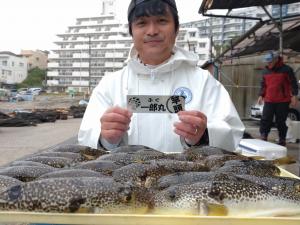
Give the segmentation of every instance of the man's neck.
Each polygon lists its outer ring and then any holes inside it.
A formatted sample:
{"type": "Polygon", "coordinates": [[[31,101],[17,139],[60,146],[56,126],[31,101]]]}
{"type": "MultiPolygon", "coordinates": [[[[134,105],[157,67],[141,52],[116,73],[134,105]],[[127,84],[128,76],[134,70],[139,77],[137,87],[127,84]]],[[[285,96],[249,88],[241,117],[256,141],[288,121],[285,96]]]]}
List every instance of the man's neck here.
{"type": "Polygon", "coordinates": [[[145,60],[145,61],[139,56],[141,55],[137,55],[138,60],[145,65],[156,66],[163,64],[169,61],[169,60],[174,54],[172,51],[171,54],[167,57],[165,57],[164,59],[156,60],[158,59],[149,60],[145,60]]]}

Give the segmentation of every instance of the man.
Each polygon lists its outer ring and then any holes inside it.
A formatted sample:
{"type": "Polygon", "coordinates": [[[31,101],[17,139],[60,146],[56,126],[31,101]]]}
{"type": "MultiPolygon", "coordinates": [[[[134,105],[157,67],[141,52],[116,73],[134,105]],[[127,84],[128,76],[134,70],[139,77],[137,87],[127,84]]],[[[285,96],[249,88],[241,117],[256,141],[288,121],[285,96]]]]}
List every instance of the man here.
{"type": "Polygon", "coordinates": [[[95,148],[99,145],[109,149],[122,145],[144,145],[165,152],[181,152],[185,147],[204,144],[220,147],[233,151],[237,146],[244,131],[244,127],[232,103],[228,94],[222,85],[206,72],[196,66],[198,61],[197,55],[174,46],[179,27],[178,15],[175,0],[132,0],[128,9],[129,32],[133,39],[134,45],[131,50],[127,64],[122,70],[111,75],[105,76],[94,90],[85,113],[79,132],[78,139],[80,144],[90,146],[95,148]],[[181,111],[177,114],[151,113],[133,113],[127,109],[126,95],[151,95],[162,96],[181,95],[185,96],[185,111],[181,111]]]}
{"type": "Polygon", "coordinates": [[[286,143],[286,136],[287,130],[286,121],[288,114],[289,109],[289,105],[296,106],[297,102],[298,89],[298,85],[292,68],[284,64],[282,59],[277,52],[271,50],[264,58],[264,62],[268,64],[262,73],[262,77],[260,95],[258,99],[258,104],[264,103],[263,113],[260,126],[260,132],[262,140],[267,140],[273,121],[274,114],[277,126],[279,138],[279,144],[285,147],[286,143]]]}

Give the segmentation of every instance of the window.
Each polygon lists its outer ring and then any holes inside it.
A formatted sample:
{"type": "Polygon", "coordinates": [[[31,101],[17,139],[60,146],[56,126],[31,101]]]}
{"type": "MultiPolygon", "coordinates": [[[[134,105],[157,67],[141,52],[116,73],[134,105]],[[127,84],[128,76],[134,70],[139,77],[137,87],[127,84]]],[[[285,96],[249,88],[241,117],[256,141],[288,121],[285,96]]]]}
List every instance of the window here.
{"type": "Polygon", "coordinates": [[[190,32],[190,37],[195,37],[196,36],[196,32],[190,32]]]}
{"type": "Polygon", "coordinates": [[[24,63],[21,63],[20,61],[19,66],[20,67],[24,67],[24,63]]]}
{"type": "Polygon", "coordinates": [[[12,63],[12,67],[14,67],[15,63],[13,61],[12,63]]]}
{"type": "Polygon", "coordinates": [[[5,66],[7,66],[7,61],[2,61],[2,65],[5,66]]]}
{"type": "Polygon", "coordinates": [[[2,72],[2,75],[12,75],[12,71],[8,70],[4,70],[3,68],[2,72]]]}
{"type": "Polygon", "coordinates": [[[201,48],[205,48],[206,47],[206,43],[199,43],[199,47],[201,48]]]}
{"type": "Polygon", "coordinates": [[[205,60],[206,59],[206,55],[204,54],[199,54],[199,59],[201,60],[205,60]]]}

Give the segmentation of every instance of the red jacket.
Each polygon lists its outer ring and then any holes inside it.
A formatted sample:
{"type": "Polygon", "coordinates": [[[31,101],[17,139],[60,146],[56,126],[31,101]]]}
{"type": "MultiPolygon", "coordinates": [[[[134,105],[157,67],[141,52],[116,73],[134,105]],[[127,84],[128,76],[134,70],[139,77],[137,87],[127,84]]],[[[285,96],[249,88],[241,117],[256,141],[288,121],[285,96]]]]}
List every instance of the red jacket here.
{"type": "Polygon", "coordinates": [[[275,103],[286,102],[290,102],[293,95],[297,96],[298,92],[298,86],[296,78],[292,68],[288,66],[283,63],[282,58],[279,58],[277,62],[273,68],[266,67],[262,74],[263,76],[261,83],[261,87],[260,94],[263,97],[265,102],[271,102],[275,103]]]}

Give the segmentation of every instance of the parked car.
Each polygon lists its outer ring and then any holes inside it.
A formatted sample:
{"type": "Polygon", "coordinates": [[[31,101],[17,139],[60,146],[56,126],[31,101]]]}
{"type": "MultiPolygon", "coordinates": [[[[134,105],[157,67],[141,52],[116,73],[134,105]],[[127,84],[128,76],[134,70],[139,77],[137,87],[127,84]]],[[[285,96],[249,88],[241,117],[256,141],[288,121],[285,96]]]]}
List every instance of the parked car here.
{"type": "Polygon", "coordinates": [[[20,95],[25,94],[26,94],[26,92],[30,89],[26,88],[22,88],[18,89],[18,94],[22,94],[20,95]]]}
{"type": "MultiPolygon", "coordinates": [[[[297,106],[296,107],[292,107],[289,109],[288,118],[291,120],[296,121],[300,121],[300,94],[299,92],[298,99],[299,101],[297,106]]],[[[251,110],[250,117],[254,120],[260,120],[262,116],[263,109],[263,105],[260,105],[256,104],[252,106],[251,105],[251,110]]]]}
{"type": "Polygon", "coordinates": [[[10,92],[8,89],[4,89],[0,88],[0,101],[8,101],[9,100],[10,92]]]}
{"type": "Polygon", "coordinates": [[[17,94],[13,99],[13,100],[18,101],[32,101],[34,98],[34,93],[33,95],[32,91],[28,90],[26,91],[22,91],[17,94]]]}
{"type": "MultiPolygon", "coordinates": [[[[261,105],[255,104],[255,105],[251,107],[251,119],[256,120],[260,120],[262,116],[263,109],[263,105],[261,105]]],[[[300,108],[298,103],[298,107],[294,108],[290,108],[289,110],[288,117],[289,118],[292,120],[296,121],[300,121],[300,108]]]]}
{"type": "Polygon", "coordinates": [[[10,89],[10,97],[15,97],[17,94],[18,93],[17,89],[10,89]]]}
{"type": "Polygon", "coordinates": [[[43,88],[36,87],[34,88],[29,88],[29,91],[34,95],[39,95],[41,93],[42,89],[43,88]]]}
{"type": "Polygon", "coordinates": [[[79,101],[79,105],[83,106],[87,106],[89,101],[90,100],[88,100],[83,99],[79,101]]]}

